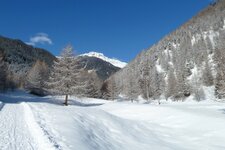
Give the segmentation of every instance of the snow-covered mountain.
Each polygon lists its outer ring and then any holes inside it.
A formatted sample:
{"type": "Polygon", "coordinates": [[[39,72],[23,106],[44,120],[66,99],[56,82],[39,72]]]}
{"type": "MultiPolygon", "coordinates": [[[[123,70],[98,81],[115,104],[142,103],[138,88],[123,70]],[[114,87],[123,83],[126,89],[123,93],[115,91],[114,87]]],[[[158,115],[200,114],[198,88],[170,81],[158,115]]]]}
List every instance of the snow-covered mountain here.
{"type": "Polygon", "coordinates": [[[117,59],[113,58],[109,58],[105,56],[105,55],[101,53],[95,52],[92,51],[92,52],[87,53],[79,55],[82,56],[95,57],[103,60],[110,63],[115,66],[120,68],[124,68],[127,64],[126,62],[123,62],[117,59]]]}
{"type": "MultiPolygon", "coordinates": [[[[4,63],[4,68],[6,68],[4,72],[4,77],[0,79],[0,80],[5,82],[6,79],[9,80],[7,86],[11,86],[15,87],[23,85],[26,80],[26,76],[32,67],[36,62],[38,60],[45,62],[48,66],[51,66],[54,60],[56,59],[54,55],[53,55],[45,49],[37,48],[34,47],[26,44],[20,40],[16,39],[7,38],[0,35],[0,55],[2,58],[2,63],[4,63]]],[[[1,73],[2,75],[3,73],[3,72],[1,68],[0,67],[1,73]]]]}
{"type": "Polygon", "coordinates": [[[85,68],[85,70],[91,71],[95,71],[100,79],[104,81],[105,80],[111,76],[111,75],[120,70],[120,68],[115,66],[108,62],[96,57],[94,57],[84,56],[86,55],[77,57],[77,61],[78,61],[81,68],[85,68]]]}
{"type": "MultiPolygon", "coordinates": [[[[107,61],[98,57],[96,57],[89,55],[82,54],[82,55],[75,56],[76,61],[79,63],[79,67],[84,68],[89,71],[95,71],[100,79],[104,81],[105,80],[111,76],[113,74],[121,69],[122,68],[118,67],[107,61]]],[[[60,59],[63,57],[59,56],[56,56],[56,58],[60,59]]],[[[102,55],[104,56],[103,53],[102,55]]]]}

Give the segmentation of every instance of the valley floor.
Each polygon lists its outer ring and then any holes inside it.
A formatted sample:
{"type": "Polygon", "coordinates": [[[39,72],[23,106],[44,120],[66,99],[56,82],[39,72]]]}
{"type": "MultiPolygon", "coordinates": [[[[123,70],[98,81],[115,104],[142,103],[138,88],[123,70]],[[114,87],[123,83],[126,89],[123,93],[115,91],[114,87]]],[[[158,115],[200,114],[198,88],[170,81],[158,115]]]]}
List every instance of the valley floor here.
{"type": "Polygon", "coordinates": [[[16,92],[0,95],[0,123],[0,150],[59,150],[124,150],[146,150],[151,149],[156,150],[190,150],[195,149],[202,150],[211,149],[216,150],[225,149],[225,104],[211,101],[197,102],[190,102],[170,103],[166,102],[161,105],[132,103],[126,102],[112,102],[94,99],[72,99],[67,107],[61,105],[63,100],[59,98],[46,97],[42,98],[37,97],[21,92],[16,92]]]}

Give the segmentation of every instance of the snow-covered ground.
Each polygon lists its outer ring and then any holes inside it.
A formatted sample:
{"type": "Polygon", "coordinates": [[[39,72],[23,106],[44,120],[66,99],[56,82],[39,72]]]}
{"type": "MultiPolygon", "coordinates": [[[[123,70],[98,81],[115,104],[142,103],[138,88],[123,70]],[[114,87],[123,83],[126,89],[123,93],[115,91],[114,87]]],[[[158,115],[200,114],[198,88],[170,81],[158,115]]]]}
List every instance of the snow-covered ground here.
{"type": "Polygon", "coordinates": [[[112,102],[94,99],[79,99],[72,98],[70,105],[66,107],[61,105],[63,99],[59,97],[47,97],[41,98],[29,95],[22,92],[16,92],[0,95],[0,99],[3,103],[0,106],[0,150],[14,150],[18,149],[25,150],[34,149],[47,150],[51,149],[62,150],[75,150],[73,149],[83,150],[147,150],[151,149],[156,150],[191,150],[195,149],[200,150],[219,150],[225,149],[225,104],[211,101],[196,102],[192,101],[188,102],[178,102],[174,103],[164,102],[160,105],[123,102],[112,102]]]}

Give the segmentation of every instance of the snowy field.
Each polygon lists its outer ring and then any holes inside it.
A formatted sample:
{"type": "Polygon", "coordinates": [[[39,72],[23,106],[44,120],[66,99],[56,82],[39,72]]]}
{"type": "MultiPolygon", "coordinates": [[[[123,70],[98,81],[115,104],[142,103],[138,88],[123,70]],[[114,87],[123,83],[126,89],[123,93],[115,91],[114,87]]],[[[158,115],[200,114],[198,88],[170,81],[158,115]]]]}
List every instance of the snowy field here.
{"type": "Polygon", "coordinates": [[[162,105],[150,104],[143,104],[124,102],[112,102],[94,99],[74,99],[70,101],[70,106],[66,107],[61,105],[63,99],[48,97],[41,98],[29,95],[22,92],[16,92],[0,95],[0,123],[0,150],[67,150],[151,150],[225,150],[225,104],[223,103],[209,101],[199,102],[189,101],[191,102],[178,102],[170,103],[164,101],[162,105]]]}

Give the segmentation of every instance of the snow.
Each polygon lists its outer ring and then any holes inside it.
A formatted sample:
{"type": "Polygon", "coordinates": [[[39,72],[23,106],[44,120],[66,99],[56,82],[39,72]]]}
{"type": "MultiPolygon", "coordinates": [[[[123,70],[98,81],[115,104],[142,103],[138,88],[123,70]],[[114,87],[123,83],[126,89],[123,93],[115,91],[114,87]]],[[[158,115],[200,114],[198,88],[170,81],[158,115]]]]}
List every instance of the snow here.
{"type": "Polygon", "coordinates": [[[170,57],[172,58],[172,51],[167,48],[167,49],[164,50],[164,54],[165,54],[170,57]]]}
{"type": "Polygon", "coordinates": [[[214,38],[218,36],[219,36],[219,32],[214,31],[211,29],[209,30],[204,32],[200,34],[196,34],[192,36],[191,43],[193,47],[194,45],[194,44],[198,42],[201,38],[203,35],[203,37],[205,41],[208,36],[213,47],[214,48],[215,48],[215,44],[214,40],[216,40],[214,38]]]}
{"type": "Polygon", "coordinates": [[[159,62],[159,60],[157,60],[156,65],[156,69],[158,73],[162,73],[165,72],[159,62]]]}
{"type": "Polygon", "coordinates": [[[173,63],[170,61],[167,63],[170,64],[171,67],[174,67],[173,63]]]}
{"type": "Polygon", "coordinates": [[[211,101],[209,100],[214,100],[215,101],[216,100],[215,93],[215,87],[213,86],[209,87],[203,86],[203,89],[205,94],[206,100],[211,101]]]}
{"type": "Polygon", "coordinates": [[[39,147],[37,148],[41,150],[42,149],[54,150],[54,146],[53,143],[50,143],[49,139],[46,137],[44,131],[42,129],[35,120],[31,109],[28,104],[23,102],[24,103],[20,103],[23,105],[25,123],[26,123],[28,127],[28,131],[32,134],[32,136],[39,147]]]}
{"type": "Polygon", "coordinates": [[[213,47],[214,48],[215,48],[215,44],[214,39],[216,36],[219,36],[219,33],[217,32],[213,32],[215,31],[210,30],[208,35],[213,47]]]}
{"type": "Polygon", "coordinates": [[[86,53],[79,56],[82,56],[95,57],[103,60],[110,63],[115,66],[120,68],[124,68],[127,64],[126,62],[119,61],[118,59],[114,58],[109,58],[105,56],[103,55],[105,54],[94,52],[88,52],[90,53],[86,53]]]}
{"type": "Polygon", "coordinates": [[[224,19],[223,30],[225,30],[225,21],[224,19]]]}
{"type": "Polygon", "coordinates": [[[25,122],[25,120],[23,114],[23,110],[21,105],[19,104],[6,104],[8,105],[4,105],[0,112],[0,149],[3,150],[10,150],[23,149],[29,150],[38,149],[38,147],[34,139],[31,135],[30,133],[27,129],[27,125],[23,123],[25,122]]]}
{"type": "Polygon", "coordinates": [[[216,70],[216,64],[215,64],[213,59],[214,55],[215,54],[209,54],[208,56],[209,64],[211,68],[213,77],[216,78],[217,71],[216,70]]]}
{"type": "Polygon", "coordinates": [[[62,106],[63,97],[45,97],[41,98],[19,91],[13,93],[1,94],[0,99],[3,102],[0,111],[0,150],[12,150],[21,149],[25,150],[34,149],[54,149],[58,150],[62,149],[71,150],[77,149],[82,150],[88,150],[92,149],[103,150],[144,150],[148,149],[173,150],[181,150],[194,149],[203,150],[208,149],[219,150],[225,149],[225,130],[224,126],[225,122],[225,103],[212,101],[213,88],[205,86],[204,90],[208,92],[207,99],[201,102],[197,102],[190,100],[183,102],[173,102],[162,100],[162,105],[156,105],[156,103],[149,103],[151,104],[110,101],[86,98],[79,99],[74,97],[70,97],[69,106],[62,106]]]}
{"type": "Polygon", "coordinates": [[[203,36],[205,40],[208,36],[213,47],[214,48],[215,48],[215,44],[214,39],[215,37],[219,36],[219,32],[216,32],[212,30],[210,30],[206,32],[203,32],[203,36]]]}
{"type": "Polygon", "coordinates": [[[201,39],[201,34],[197,34],[193,36],[192,37],[191,42],[192,46],[201,39]]]}
{"type": "Polygon", "coordinates": [[[192,70],[191,68],[191,73],[192,73],[187,79],[190,81],[192,81],[194,76],[198,75],[198,69],[196,65],[195,64],[192,70]]]}
{"type": "Polygon", "coordinates": [[[177,43],[175,45],[174,41],[172,44],[175,49],[176,49],[181,45],[177,43]]]}
{"type": "Polygon", "coordinates": [[[194,45],[196,40],[194,36],[193,35],[191,41],[192,47],[194,45]]]}
{"type": "MultiPolygon", "coordinates": [[[[168,64],[170,64],[171,67],[173,67],[172,59],[173,57],[172,51],[167,48],[168,49],[165,49],[163,53],[169,57],[170,58],[168,64]]],[[[178,44],[177,44],[178,46],[180,45],[178,44]]]]}

